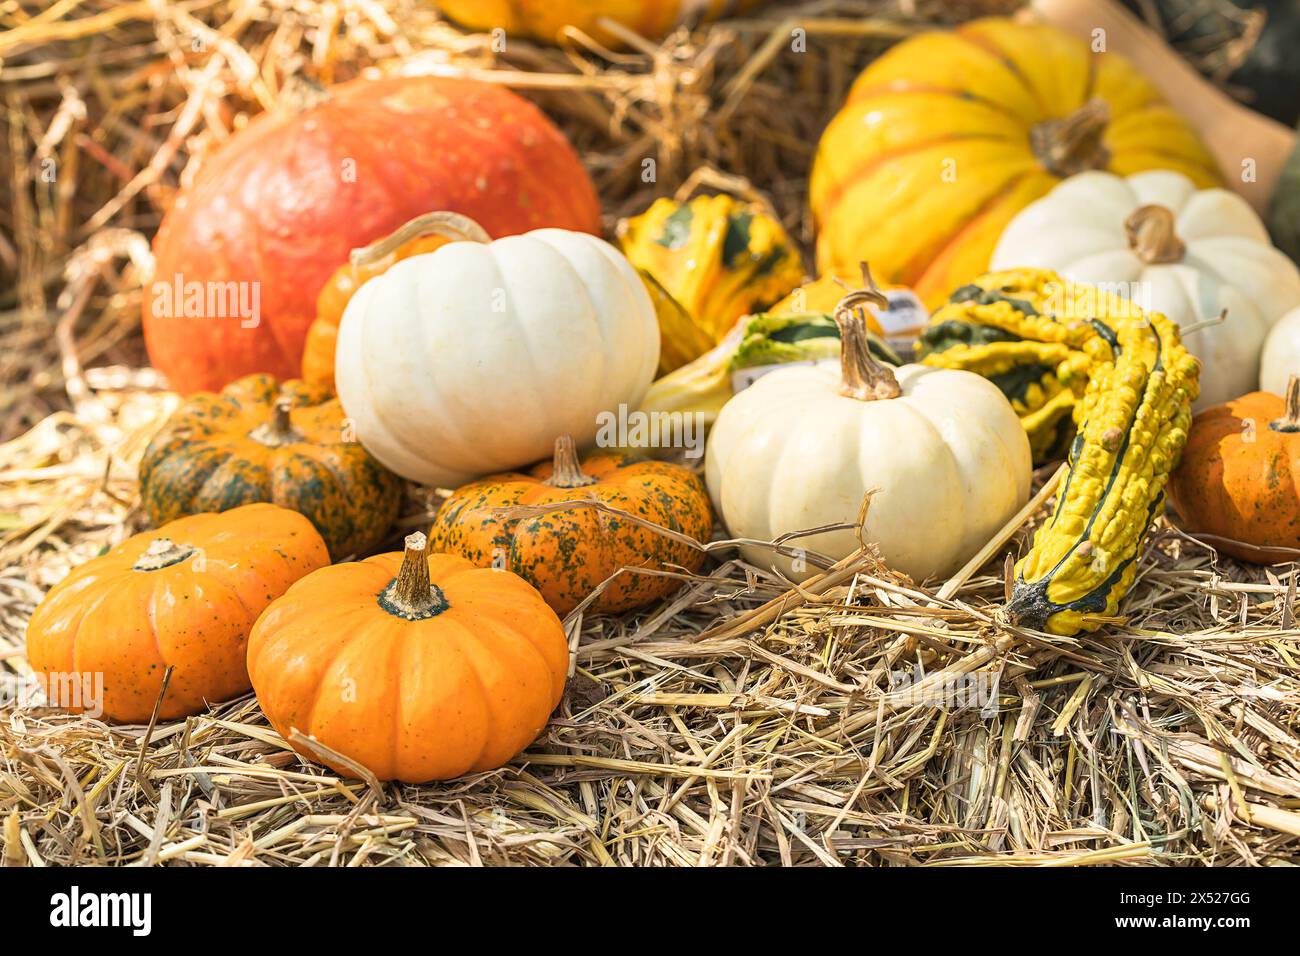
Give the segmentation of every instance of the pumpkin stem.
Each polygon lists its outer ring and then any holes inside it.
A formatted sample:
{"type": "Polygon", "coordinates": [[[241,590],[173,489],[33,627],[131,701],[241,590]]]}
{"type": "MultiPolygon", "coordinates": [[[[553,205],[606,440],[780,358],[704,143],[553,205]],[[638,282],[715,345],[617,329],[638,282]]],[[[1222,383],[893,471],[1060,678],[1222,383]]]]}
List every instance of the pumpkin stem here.
{"type": "Polygon", "coordinates": [[[390,255],[403,245],[417,238],[431,234],[443,236],[454,241],[490,242],[492,237],[473,219],[455,212],[440,211],[423,214],[412,219],[387,236],[367,246],[353,250],[350,255],[350,262],[355,278],[358,270],[390,255]]]}
{"type": "Polygon", "coordinates": [[[262,424],[249,433],[249,438],[270,448],[303,440],[303,435],[292,427],[290,416],[293,402],[291,398],[281,395],[275,401],[271,420],[262,424]]]}
{"type": "Polygon", "coordinates": [[[1291,433],[1300,432],[1300,375],[1292,375],[1289,379],[1285,400],[1286,404],[1286,410],[1284,416],[1271,422],[1269,426],[1271,430],[1283,433],[1291,433]]]}
{"type": "Polygon", "coordinates": [[[1155,203],[1138,208],[1126,218],[1124,225],[1129,247],[1140,260],[1147,264],[1163,264],[1181,262],[1187,249],[1175,233],[1175,215],[1169,208],[1155,203]]]}
{"type": "Polygon", "coordinates": [[[864,288],[849,291],[837,304],[834,311],[834,318],[839,328],[841,343],[841,394],[862,401],[869,401],[895,398],[902,393],[892,368],[872,357],[863,306],[869,302],[883,309],[888,308],[888,300],[875,283],[866,262],[861,265],[864,288]]]}
{"type": "Polygon", "coordinates": [[[177,543],[168,538],[160,537],[152,540],[149,545],[132,566],[133,570],[149,572],[159,570],[181,562],[196,553],[196,548],[191,545],[177,543]]]}
{"type": "Polygon", "coordinates": [[[397,575],[378,596],[379,605],[390,613],[408,620],[421,620],[436,616],[450,607],[441,589],[430,581],[426,552],[428,539],[422,532],[414,532],[406,537],[403,559],[397,575]]]}
{"type": "Polygon", "coordinates": [[[1067,117],[1041,122],[1032,128],[1030,138],[1031,148],[1044,168],[1055,175],[1064,178],[1087,170],[1104,168],[1109,162],[1110,152],[1101,139],[1110,119],[1109,106],[1103,98],[1093,98],[1067,117]]]}
{"type": "Polygon", "coordinates": [[[572,436],[566,434],[557,438],[554,445],[553,468],[552,475],[545,482],[548,486],[564,489],[582,487],[596,483],[597,479],[591,477],[582,472],[579,456],[572,436]]]}

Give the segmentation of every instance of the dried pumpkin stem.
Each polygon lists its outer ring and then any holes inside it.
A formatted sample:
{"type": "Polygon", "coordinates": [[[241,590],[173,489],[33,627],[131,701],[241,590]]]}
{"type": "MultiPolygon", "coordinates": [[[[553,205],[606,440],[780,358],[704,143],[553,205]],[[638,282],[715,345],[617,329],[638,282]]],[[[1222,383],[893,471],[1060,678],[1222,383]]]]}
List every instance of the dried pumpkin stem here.
{"type": "Polygon", "coordinates": [[[1291,433],[1300,432],[1300,375],[1292,375],[1289,379],[1285,399],[1286,407],[1284,416],[1273,421],[1269,426],[1271,430],[1282,433],[1291,433]]]}
{"type": "Polygon", "coordinates": [[[865,316],[861,308],[869,303],[883,309],[888,308],[888,300],[874,282],[866,262],[861,264],[864,288],[849,291],[835,307],[834,318],[839,328],[841,341],[841,394],[862,401],[870,401],[896,398],[901,394],[901,389],[891,368],[873,357],[870,350],[865,316]]]}
{"type": "Polygon", "coordinates": [[[1175,232],[1175,215],[1169,208],[1154,203],[1138,208],[1125,219],[1124,226],[1130,249],[1145,264],[1163,264],[1181,262],[1185,256],[1186,248],[1175,232]]]}
{"type": "Polygon", "coordinates": [[[249,438],[270,448],[303,440],[303,435],[293,428],[291,421],[292,399],[286,396],[281,396],[275,401],[271,420],[262,424],[249,433],[249,438]]]}
{"type": "Polygon", "coordinates": [[[553,468],[552,475],[545,482],[548,486],[564,489],[582,487],[596,483],[597,479],[588,476],[582,470],[575,443],[571,435],[562,435],[556,439],[554,447],[553,468]]]}
{"type": "Polygon", "coordinates": [[[360,268],[385,258],[407,242],[426,235],[439,235],[455,241],[491,242],[490,236],[477,222],[467,216],[447,211],[440,211],[420,215],[410,220],[389,235],[369,245],[352,251],[349,260],[354,272],[360,268]]]}
{"type": "Polygon", "coordinates": [[[183,561],[195,553],[197,549],[191,545],[177,543],[168,538],[160,537],[152,540],[149,545],[132,566],[133,570],[146,572],[160,570],[183,561]]]}
{"type": "Polygon", "coordinates": [[[1064,178],[1087,170],[1104,168],[1110,160],[1110,152],[1103,142],[1103,136],[1110,119],[1109,104],[1102,98],[1093,98],[1067,117],[1042,122],[1032,128],[1030,137],[1031,147],[1039,161],[1049,172],[1064,178]]]}
{"type": "Polygon", "coordinates": [[[403,559],[397,575],[379,595],[378,602],[382,608],[390,613],[408,620],[423,620],[437,615],[448,609],[449,605],[442,590],[430,580],[427,557],[427,538],[422,532],[414,532],[406,537],[403,559]]]}

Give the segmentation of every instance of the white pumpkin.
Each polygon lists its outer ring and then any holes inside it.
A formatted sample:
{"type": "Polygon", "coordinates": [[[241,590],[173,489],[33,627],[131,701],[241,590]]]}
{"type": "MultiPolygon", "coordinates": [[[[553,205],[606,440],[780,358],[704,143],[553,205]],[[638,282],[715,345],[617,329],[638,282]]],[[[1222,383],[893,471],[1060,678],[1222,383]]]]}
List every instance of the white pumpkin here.
{"type": "Polygon", "coordinates": [[[1259,388],[1285,397],[1290,376],[1300,374],[1300,307],[1289,312],[1273,326],[1266,339],[1262,352],[1259,388]]]}
{"type": "Polygon", "coordinates": [[[514,469],[548,456],[557,435],[570,434],[581,447],[595,439],[599,413],[638,407],[658,365],[659,335],[654,307],[638,274],[616,248],[591,235],[557,229],[542,229],[489,242],[457,241],[399,262],[361,287],[350,301],[341,320],[336,350],[336,391],[361,443],[386,467],[409,480],[450,488],[486,473],[514,469]]]}
{"type": "Polygon", "coordinates": [[[1171,171],[1150,171],[1123,178],[1095,171],[1075,175],[1020,212],[1005,229],[993,256],[991,270],[1041,266],[1129,298],[1145,309],[1161,312],[1183,327],[1185,344],[1202,362],[1198,410],[1256,389],[1261,347],[1270,327],[1284,314],[1300,304],[1300,270],[1270,243],[1266,229],[1244,199],[1223,189],[1197,190],[1188,178],[1171,171]],[[1224,322],[1215,321],[1224,309],[1228,310],[1224,322]]]}
{"type": "MultiPolygon", "coordinates": [[[[873,290],[849,294],[836,310],[842,341],[841,366],[794,366],[767,373],[724,405],[711,432],[706,455],[706,485],[732,536],[769,541],[791,532],[856,520],[865,494],[875,490],[866,516],[864,539],[876,544],[887,563],[918,581],[952,573],[969,560],[1028,499],[1032,467],[1029,443],[1015,412],[996,386],[976,374],[909,364],[893,370],[871,358],[859,305],[878,293],[873,290]]],[[[788,542],[838,560],[859,547],[856,530],[837,530],[788,542]]],[[[801,580],[818,570],[764,547],[745,546],[742,551],[749,562],[801,580]]]]}

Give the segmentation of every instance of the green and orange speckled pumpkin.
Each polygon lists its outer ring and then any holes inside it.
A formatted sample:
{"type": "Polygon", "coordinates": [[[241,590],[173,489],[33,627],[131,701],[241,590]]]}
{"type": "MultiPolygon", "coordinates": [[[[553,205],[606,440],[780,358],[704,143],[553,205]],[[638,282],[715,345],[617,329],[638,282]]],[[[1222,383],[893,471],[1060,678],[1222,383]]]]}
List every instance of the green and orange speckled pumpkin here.
{"type": "Polygon", "coordinates": [[[350,434],[342,407],[326,386],[291,380],[281,384],[269,375],[251,375],[230,384],[219,393],[200,393],[188,399],[147,447],[140,468],[141,502],[155,525],[189,514],[223,511],[252,502],[270,502],[306,515],[321,533],[334,560],[375,547],[382,539],[400,508],[402,489],[400,479],[380,466],[350,434]]]}
{"type": "MultiPolygon", "coordinates": [[[[496,509],[591,500],[701,542],[708,540],[712,526],[711,508],[702,481],[687,468],[663,462],[634,461],[617,452],[596,451],[579,460],[569,435],[556,440],[554,459],[534,466],[529,473],[502,473],[462,486],[441,506],[431,530],[432,549],[458,554],[480,566],[501,566],[520,575],[540,590],[547,603],[561,615],[571,610],[612,574],[625,567],[663,570],[670,565],[696,570],[703,564],[703,551],[615,514],[586,506],[515,517],[496,509]]],[[[626,572],[613,579],[592,605],[596,611],[617,612],[644,606],[672,592],[680,581],[665,575],[626,572]]]]}

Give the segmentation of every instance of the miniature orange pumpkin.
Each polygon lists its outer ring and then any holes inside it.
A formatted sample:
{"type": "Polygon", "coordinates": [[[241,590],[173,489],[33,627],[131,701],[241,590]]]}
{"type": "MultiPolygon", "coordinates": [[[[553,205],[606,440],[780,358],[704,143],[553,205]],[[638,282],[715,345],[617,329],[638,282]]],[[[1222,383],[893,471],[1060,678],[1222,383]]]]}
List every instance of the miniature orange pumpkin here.
{"type": "Polygon", "coordinates": [[[256,501],[267,501],[306,514],[323,536],[333,559],[371,550],[382,540],[401,506],[402,481],[374,460],[358,441],[349,438],[347,420],[340,404],[325,387],[292,380],[280,384],[269,375],[251,375],[233,382],[217,394],[202,392],[187,400],[146,448],[140,467],[141,502],[156,525],[187,514],[222,511],[256,501]]]}
{"type": "MultiPolygon", "coordinates": [[[[579,460],[570,436],[556,440],[554,459],[534,466],[529,473],[496,474],[461,487],[440,507],[430,535],[435,549],[459,554],[480,566],[498,565],[516,572],[536,587],[558,613],[565,614],[623,566],[660,570],[671,564],[696,571],[704,561],[701,550],[612,514],[588,507],[546,512],[533,517],[511,518],[496,510],[516,506],[537,506],[589,499],[701,542],[708,540],[713,523],[709,499],[700,478],[684,467],[657,461],[634,461],[618,452],[597,451],[579,460]]],[[[662,575],[624,573],[615,578],[594,602],[595,610],[615,612],[644,606],[674,591],[681,582],[662,575]]]]}
{"type": "Polygon", "coordinates": [[[1170,497],[1190,532],[1207,535],[1218,551],[1254,563],[1275,563],[1300,559],[1300,375],[1290,377],[1286,399],[1268,392],[1254,392],[1206,410],[1195,416],[1181,462],[1169,484],[1170,497]]]}
{"type": "Polygon", "coordinates": [[[390,235],[368,246],[353,250],[348,263],[338,268],[326,282],[317,298],[316,317],[308,330],[302,360],[302,378],[309,383],[323,385],[334,391],[334,368],[338,331],[344,310],[355,292],[369,279],[384,272],[396,262],[417,255],[428,253],[455,239],[489,242],[490,238],[479,225],[467,217],[447,212],[433,212],[414,218],[390,235]]]}
{"type": "Polygon", "coordinates": [[[67,688],[71,679],[93,688],[84,678],[102,674],[102,700],[50,701],[69,710],[95,712],[99,703],[106,718],[127,723],[147,722],[157,701],[167,666],[175,666],[159,714],[169,720],[201,712],[208,703],[232,698],[250,689],[245,657],[247,638],[260,612],[301,577],[329,563],[325,543],[305,516],[270,504],[258,502],[223,513],[192,515],[130,538],[108,552],[81,565],[51,589],[32,616],[27,628],[27,658],[48,688],[67,688]]]}
{"type": "MultiPolygon", "coordinates": [[[[568,647],[560,621],[530,585],[509,572],[477,568],[456,555],[427,554],[424,534],[407,536],[405,553],[382,554],[360,562],[335,565],[308,576],[268,608],[254,627],[248,646],[248,670],[262,708],[277,731],[289,741],[295,728],[382,778],[421,783],[499,767],[536,739],[562,695],[568,666],[568,647]]],[[[322,755],[294,742],[304,756],[320,760],[322,755]]],[[[334,771],[348,775],[350,768],[325,761],[334,771]]]]}

